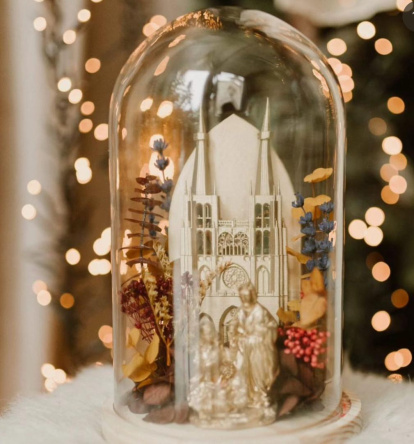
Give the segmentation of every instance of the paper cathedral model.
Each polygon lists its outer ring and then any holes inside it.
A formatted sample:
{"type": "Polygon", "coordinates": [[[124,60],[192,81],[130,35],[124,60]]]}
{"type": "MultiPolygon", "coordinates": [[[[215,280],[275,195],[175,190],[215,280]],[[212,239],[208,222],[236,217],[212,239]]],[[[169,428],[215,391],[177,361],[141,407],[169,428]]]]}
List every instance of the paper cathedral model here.
{"type": "Polygon", "coordinates": [[[161,433],[167,439],[201,439],[197,428],[207,428],[205,439],[215,440],[220,429],[243,430],[247,440],[256,426],[276,436],[308,430],[310,434],[344,417],[341,383],[341,320],[344,147],[344,117],[340,89],[328,62],[312,43],[284,22],[261,12],[225,8],[201,11],[183,16],[160,29],[134,52],[119,77],[111,103],[110,152],[112,211],[112,248],[115,392],[112,415],[104,424],[105,435],[115,442],[134,442],[135,432],[142,442],[151,442],[152,433],[161,433]],[[111,428],[113,417],[121,422],[111,428]]]}

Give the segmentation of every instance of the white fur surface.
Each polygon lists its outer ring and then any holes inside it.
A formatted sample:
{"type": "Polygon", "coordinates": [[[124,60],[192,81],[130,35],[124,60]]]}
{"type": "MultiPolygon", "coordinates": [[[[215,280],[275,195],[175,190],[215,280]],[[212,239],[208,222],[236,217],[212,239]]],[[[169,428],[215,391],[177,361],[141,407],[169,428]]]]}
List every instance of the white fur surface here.
{"type": "MultiPolygon", "coordinates": [[[[52,394],[41,394],[30,397],[20,397],[11,404],[8,411],[0,418],[0,444],[104,444],[100,429],[101,407],[104,401],[112,395],[112,370],[110,366],[87,368],[70,383],[62,386],[52,394]]],[[[388,444],[392,443],[405,444],[414,443],[414,385],[409,383],[395,384],[384,378],[353,372],[346,368],[344,375],[344,387],[358,395],[362,401],[364,428],[363,432],[349,442],[353,444],[388,444]]],[[[139,444],[139,434],[137,434],[137,444],[139,444]]],[[[155,440],[153,444],[163,444],[155,440]]]]}

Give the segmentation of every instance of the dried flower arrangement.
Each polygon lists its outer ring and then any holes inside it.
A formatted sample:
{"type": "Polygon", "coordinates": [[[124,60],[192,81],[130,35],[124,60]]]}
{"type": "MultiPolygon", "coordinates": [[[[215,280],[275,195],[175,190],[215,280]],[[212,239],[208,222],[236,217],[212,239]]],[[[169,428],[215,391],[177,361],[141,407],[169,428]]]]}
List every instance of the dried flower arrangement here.
{"type": "Polygon", "coordinates": [[[292,202],[292,215],[301,225],[301,234],[292,240],[301,240],[302,245],[301,252],[288,248],[288,253],[296,258],[308,272],[302,275],[301,288],[301,299],[288,302],[288,310],[281,308],[277,313],[280,320],[278,343],[281,370],[272,390],[278,405],[278,418],[294,411],[305,405],[314,409],[320,406],[319,398],[325,389],[328,340],[330,334],[327,330],[326,322],[327,300],[326,277],[330,264],[329,254],[333,248],[333,233],[336,225],[332,219],[334,207],[330,197],[325,195],[316,195],[316,184],[327,180],[332,174],[332,168],[318,168],[304,178],[304,182],[312,185],[312,197],[305,198],[300,194],[296,193],[296,201],[292,202]]]}

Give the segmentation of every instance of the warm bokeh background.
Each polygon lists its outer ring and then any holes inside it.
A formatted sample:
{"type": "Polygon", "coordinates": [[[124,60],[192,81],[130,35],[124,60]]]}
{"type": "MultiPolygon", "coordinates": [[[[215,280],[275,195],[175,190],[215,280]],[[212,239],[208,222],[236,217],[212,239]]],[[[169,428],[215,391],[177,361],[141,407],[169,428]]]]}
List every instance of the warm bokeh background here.
{"type": "Polygon", "coordinates": [[[411,0],[236,0],[229,1],[169,0],[0,0],[0,86],[0,141],[0,185],[2,210],[0,214],[1,259],[0,280],[0,404],[5,405],[17,392],[51,391],[74,375],[79,368],[90,363],[109,362],[112,343],[109,241],[109,206],[107,121],[110,96],[117,75],[129,55],[140,42],[166,22],[189,11],[224,4],[265,10],[290,22],[315,41],[328,57],[343,89],[348,114],[347,225],[345,296],[345,344],[348,357],[355,367],[388,375],[394,382],[411,376],[414,368],[410,358],[414,348],[414,303],[410,299],[414,289],[414,239],[411,235],[411,225],[414,218],[413,194],[414,108],[414,25],[404,23],[402,10],[413,7],[411,0]]]}

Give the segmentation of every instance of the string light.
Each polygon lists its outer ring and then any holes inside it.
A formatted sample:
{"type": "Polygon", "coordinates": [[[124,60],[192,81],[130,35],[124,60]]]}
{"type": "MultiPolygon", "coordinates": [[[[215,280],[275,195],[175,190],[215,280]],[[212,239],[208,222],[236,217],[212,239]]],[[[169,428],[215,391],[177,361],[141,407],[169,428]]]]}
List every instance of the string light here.
{"type": "Polygon", "coordinates": [[[72,90],[71,90],[68,96],[68,99],[70,103],[75,104],[79,103],[82,99],[83,95],[82,91],[79,89],[74,89],[72,90]]]}
{"type": "Polygon", "coordinates": [[[75,300],[72,294],[68,293],[63,293],[65,294],[62,294],[59,300],[62,307],[66,309],[69,309],[73,307],[75,302],[75,300]]]}
{"type": "Polygon", "coordinates": [[[384,223],[385,219],[385,214],[383,210],[377,207],[371,207],[366,211],[365,215],[365,219],[367,223],[368,224],[375,227],[379,227],[380,226],[384,223]]]}
{"type": "Polygon", "coordinates": [[[380,175],[383,180],[387,182],[389,182],[392,177],[398,173],[397,169],[391,164],[385,164],[381,167],[380,171],[380,175]]]}
{"type": "Polygon", "coordinates": [[[396,3],[397,9],[402,12],[404,11],[407,6],[411,3],[412,3],[412,0],[397,0],[396,3]]]}
{"type": "Polygon", "coordinates": [[[95,108],[95,106],[93,102],[89,101],[84,101],[86,102],[82,103],[80,110],[83,115],[90,115],[94,112],[95,108]]]}
{"type": "Polygon", "coordinates": [[[359,219],[355,219],[350,223],[348,227],[348,231],[351,237],[355,239],[359,240],[363,239],[366,233],[368,227],[364,221],[359,219]]]}
{"type": "Polygon", "coordinates": [[[47,22],[45,18],[46,17],[38,17],[34,19],[33,24],[35,30],[41,32],[45,30],[47,26],[47,22]]]}
{"type": "Polygon", "coordinates": [[[93,127],[93,123],[91,119],[87,118],[86,119],[82,119],[79,124],[79,131],[82,133],[87,133],[91,131],[93,127]]]}
{"type": "Polygon", "coordinates": [[[405,104],[403,100],[401,98],[397,97],[390,97],[387,102],[387,106],[390,112],[394,114],[402,114],[405,110],[405,104]]]}
{"type": "Polygon", "coordinates": [[[144,112],[150,109],[151,108],[153,103],[153,99],[149,97],[149,98],[144,99],[141,103],[140,108],[141,111],[144,112]]]}
{"type": "Polygon", "coordinates": [[[27,191],[32,195],[39,195],[42,189],[40,182],[37,180],[32,180],[28,182],[27,187],[27,191]]]}
{"type": "Polygon", "coordinates": [[[143,31],[142,31],[145,36],[148,37],[154,33],[158,28],[158,26],[154,23],[146,23],[143,27],[143,31]]]}
{"type": "Polygon", "coordinates": [[[375,48],[377,52],[381,55],[389,55],[393,50],[393,46],[391,42],[387,39],[383,38],[379,39],[375,42],[375,48]]]}
{"type": "Polygon", "coordinates": [[[77,36],[76,31],[75,31],[71,29],[65,31],[62,38],[64,43],[68,45],[69,45],[73,44],[76,40],[77,36]]]}
{"type": "Polygon", "coordinates": [[[399,195],[395,193],[390,189],[389,185],[385,185],[387,186],[384,186],[381,192],[381,197],[384,202],[389,205],[391,205],[396,204],[399,200],[399,195]]]}
{"type": "Polygon", "coordinates": [[[380,227],[372,226],[366,230],[364,237],[364,240],[366,244],[373,247],[377,246],[382,242],[383,238],[383,233],[380,227]]]}
{"type": "Polygon", "coordinates": [[[397,352],[402,358],[402,362],[401,367],[406,367],[411,364],[412,360],[412,354],[410,350],[406,348],[403,348],[397,351],[397,352]]]}
{"type": "Polygon", "coordinates": [[[376,33],[376,29],[373,23],[372,23],[368,21],[362,21],[357,27],[357,33],[359,37],[365,40],[368,40],[374,37],[376,33]]]}
{"type": "Polygon", "coordinates": [[[154,73],[154,76],[158,76],[162,74],[165,70],[168,64],[169,60],[169,56],[166,56],[159,64],[156,69],[154,73]]]}
{"type": "Polygon", "coordinates": [[[381,261],[375,264],[372,269],[372,274],[375,280],[379,281],[380,282],[384,282],[390,277],[391,273],[390,267],[386,263],[381,261]]]}
{"type": "Polygon", "coordinates": [[[167,22],[167,20],[165,16],[161,15],[154,15],[150,20],[150,22],[155,24],[159,27],[160,27],[164,26],[167,22]]]}
{"type": "Polygon", "coordinates": [[[390,325],[391,321],[391,318],[387,311],[380,311],[376,313],[375,313],[371,320],[371,324],[374,329],[379,332],[385,331],[390,325]]]}
{"type": "Polygon", "coordinates": [[[75,265],[79,263],[81,258],[80,252],[76,249],[74,248],[72,248],[68,250],[65,255],[66,261],[71,265],[75,265]]]}
{"type": "Polygon", "coordinates": [[[37,280],[33,282],[32,287],[33,292],[37,295],[41,290],[47,290],[47,285],[44,281],[40,280],[37,280]]]}
{"type": "Polygon", "coordinates": [[[181,35],[174,39],[168,46],[169,48],[173,47],[177,45],[186,38],[186,35],[182,34],[184,35],[181,35]]]}
{"type": "Polygon", "coordinates": [[[45,306],[49,305],[52,300],[52,297],[50,292],[46,290],[42,290],[37,293],[37,301],[41,306],[45,306]]]}
{"type": "Polygon", "coordinates": [[[85,63],[85,69],[88,73],[93,74],[99,71],[101,67],[101,63],[99,59],[97,58],[89,58],[85,63]]]}
{"type": "Polygon", "coordinates": [[[402,141],[397,137],[395,136],[389,136],[391,137],[387,137],[383,140],[382,147],[383,151],[387,154],[390,155],[394,155],[398,154],[402,151],[403,147],[402,141]]]}
{"type": "Polygon", "coordinates": [[[390,156],[390,163],[392,167],[399,171],[400,171],[404,170],[407,166],[407,159],[404,154],[400,153],[395,155],[390,156]]]}
{"type": "Polygon", "coordinates": [[[32,220],[36,217],[37,213],[36,209],[35,208],[32,204],[27,204],[22,207],[21,213],[24,219],[25,218],[27,220],[32,220]]]}
{"type": "Polygon", "coordinates": [[[94,3],[98,3],[102,2],[102,0],[90,0],[94,3]]]}
{"type": "Polygon", "coordinates": [[[72,85],[72,82],[70,78],[68,77],[62,77],[58,82],[57,86],[59,91],[63,92],[67,92],[71,89],[72,85]]]}
{"type": "Polygon", "coordinates": [[[396,175],[391,178],[389,182],[389,186],[392,192],[399,195],[405,193],[405,192],[407,188],[407,182],[405,178],[401,176],[397,175],[396,175]]]}
{"type": "Polygon", "coordinates": [[[399,370],[401,366],[396,362],[396,357],[399,361],[403,362],[402,357],[399,360],[396,356],[396,352],[390,352],[386,357],[384,363],[386,368],[390,371],[394,371],[399,370]]]}
{"type": "Polygon", "coordinates": [[[87,9],[83,9],[79,11],[77,17],[79,22],[84,23],[89,21],[91,17],[91,11],[87,9]]]}
{"type": "Polygon", "coordinates": [[[51,378],[55,370],[55,368],[52,364],[48,363],[44,363],[41,367],[41,373],[43,377],[47,378],[51,378]]]}
{"type": "Polygon", "coordinates": [[[172,114],[173,110],[173,103],[170,101],[163,101],[160,105],[157,112],[158,117],[163,118],[167,117],[172,114]]]}
{"type": "Polygon", "coordinates": [[[339,38],[334,38],[327,43],[327,49],[329,53],[335,56],[340,56],[344,54],[347,50],[347,46],[344,40],[343,40],[339,38]]]}
{"type": "Polygon", "coordinates": [[[106,259],[93,259],[88,265],[88,270],[91,275],[95,276],[100,275],[105,275],[111,272],[111,266],[110,262],[106,259]]]}
{"type": "Polygon", "coordinates": [[[108,139],[108,124],[104,123],[97,125],[97,126],[94,131],[94,137],[99,141],[103,141],[107,139],[108,139]]]}
{"type": "Polygon", "coordinates": [[[74,165],[75,170],[79,170],[90,167],[90,163],[89,159],[85,158],[86,157],[82,157],[75,160],[74,165]]]}
{"type": "Polygon", "coordinates": [[[391,301],[393,305],[397,308],[403,308],[408,304],[409,300],[409,295],[407,291],[403,289],[397,289],[392,293],[391,297],[391,301]]]}
{"type": "Polygon", "coordinates": [[[380,136],[385,134],[387,130],[387,123],[381,118],[375,117],[370,119],[368,126],[370,131],[373,135],[380,136]]]}

